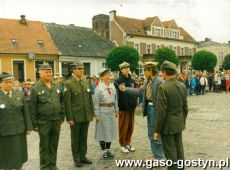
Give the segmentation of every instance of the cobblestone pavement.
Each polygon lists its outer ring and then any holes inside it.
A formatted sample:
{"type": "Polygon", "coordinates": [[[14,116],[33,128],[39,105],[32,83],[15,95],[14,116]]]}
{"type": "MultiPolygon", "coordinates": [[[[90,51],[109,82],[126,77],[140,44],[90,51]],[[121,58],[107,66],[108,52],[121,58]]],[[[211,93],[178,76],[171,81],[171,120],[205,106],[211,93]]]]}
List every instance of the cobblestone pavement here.
{"type": "MultiPolygon", "coordinates": [[[[186,159],[209,159],[218,160],[230,157],[230,113],[229,108],[230,98],[230,94],[220,93],[209,93],[209,94],[197,96],[188,96],[189,113],[187,121],[187,127],[183,134],[185,154],[186,159]]],[[[88,157],[93,160],[93,165],[85,165],[81,169],[85,170],[88,169],[94,170],[95,169],[118,169],[115,164],[116,159],[139,159],[144,160],[151,157],[150,144],[147,135],[146,119],[141,116],[136,116],[134,133],[132,139],[132,145],[136,147],[136,152],[126,154],[120,153],[118,140],[114,141],[111,148],[112,152],[116,154],[114,160],[103,160],[101,151],[99,145],[94,138],[95,121],[91,122],[89,130],[88,141],[88,157]]],[[[59,144],[57,164],[60,170],[72,170],[76,169],[73,164],[70,145],[70,130],[68,125],[65,122],[62,127],[59,144]]],[[[29,158],[28,162],[24,165],[23,169],[28,170],[39,170],[39,160],[38,145],[39,141],[38,136],[35,132],[28,137],[28,142],[29,158]]],[[[143,168],[119,168],[122,169],[145,169],[143,168]]],[[[203,169],[199,167],[193,168],[189,167],[188,169],[203,169]]],[[[136,112],[140,112],[140,108],[138,108],[136,112]]],[[[219,169],[217,168],[206,168],[209,169],[219,169]]],[[[156,168],[162,170],[166,168],[156,168]]],[[[223,168],[226,169],[230,169],[230,168],[223,168]]]]}

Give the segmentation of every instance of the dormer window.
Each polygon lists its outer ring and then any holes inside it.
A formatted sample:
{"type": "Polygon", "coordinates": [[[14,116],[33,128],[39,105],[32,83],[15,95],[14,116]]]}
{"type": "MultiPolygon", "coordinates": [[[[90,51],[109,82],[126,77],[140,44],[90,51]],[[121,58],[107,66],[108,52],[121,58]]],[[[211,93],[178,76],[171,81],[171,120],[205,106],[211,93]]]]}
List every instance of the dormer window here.
{"type": "Polygon", "coordinates": [[[41,48],[44,47],[44,42],[41,40],[37,40],[38,44],[41,48]]]}
{"type": "Polygon", "coordinates": [[[17,40],[15,39],[11,39],[11,42],[13,45],[17,44],[17,40]]]}

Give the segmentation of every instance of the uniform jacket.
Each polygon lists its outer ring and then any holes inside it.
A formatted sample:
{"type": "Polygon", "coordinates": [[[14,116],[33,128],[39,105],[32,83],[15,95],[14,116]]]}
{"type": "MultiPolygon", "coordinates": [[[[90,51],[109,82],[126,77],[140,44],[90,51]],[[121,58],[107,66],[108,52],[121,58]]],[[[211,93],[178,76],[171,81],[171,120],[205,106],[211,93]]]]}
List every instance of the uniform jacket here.
{"type": "MultiPolygon", "coordinates": [[[[153,80],[152,87],[152,100],[154,108],[156,107],[157,99],[157,94],[159,87],[162,83],[164,81],[161,77],[157,75],[155,79],[153,80]]],[[[147,81],[144,85],[143,90],[144,88],[143,99],[143,103],[142,107],[143,111],[143,116],[146,116],[147,114],[147,108],[146,95],[147,81]]]]}
{"type": "Polygon", "coordinates": [[[174,78],[170,78],[167,80],[160,86],[157,97],[157,103],[156,112],[157,114],[155,127],[156,127],[155,131],[158,133],[169,134],[173,134],[181,132],[185,127],[186,118],[188,113],[187,100],[186,90],[185,85],[181,83],[174,78]]]}
{"type": "Polygon", "coordinates": [[[31,115],[30,115],[28,106],[25,100],[25,98],[21,92],[13,90],[12,95],[12,97],[10,98],[4,94],[2,90],[0,90],[0,136],[4,136],[15,135],[23,133],[28,130],[32,130],[33,128],[31,119],[31,115]]]}
{"type": "Polygon", "coordinates": [[[117,112],[119,111],[118,107],[117,94],[116,90],[113,84],[111,82],[107,87],[104,83],[100,83],[96,88],[94,96],[94,101],[95,115],[99,116],[101,112],[106,112],[111,113],[111,109],[112,108],[106,107],[101,107],[98,105],[103,104],[112,104],[115,106],[112,109],[113,110],[112,113],[117,112]],[[108,87],[111,91],[111,95],[109,94],[108,89],[108,87]]]}
{"type": "Polygon", "coordinates": [[[32,119],[34,127],[36,129],[38,120],[64,120],[64,109],[63,98],[59,84],[53,81],[51,83],[51,88],[49,89],[45,83],[44,83],[40,80],[32,87],[31,92],[31,105],[32,119]]]}
{"type": "Polygon", "coordinates": [[[117,88],[118,92],[118,102],[119,110],[122,111],[134,111],[137,105],[137,101],[138,97],[139,96],[128,93],[120,91],[118,87],[120,84],[125,83],[125,86],[128,87],[135,88],[136,84],[134,80],[132,79],[130,75],[128,76],[130,77],[126,77],[122,75],[115,83],[115,87],[117,88]]]}
{"type": "Polygon", "coordinates": [[[65,86],[65,90],[64,94],[65,106],[66,117],[68,121],[73,120],[76,122],[84,122],[93,120],[94,112],[94,107],[93,103],[91,85],[89,80],[83,79],[82,83],[81,83],[73,76],[72,78],[66,81],[65,86]]]}

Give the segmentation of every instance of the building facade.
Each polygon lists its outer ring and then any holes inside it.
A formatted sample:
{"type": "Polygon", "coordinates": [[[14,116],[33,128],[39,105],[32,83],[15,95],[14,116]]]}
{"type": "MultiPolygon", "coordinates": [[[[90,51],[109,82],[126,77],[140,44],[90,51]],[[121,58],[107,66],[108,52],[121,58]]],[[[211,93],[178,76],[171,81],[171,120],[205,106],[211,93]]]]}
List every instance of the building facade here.
{"type": "Polygon", "coordinates": [[[42,22],[36,21],[31,21],[27,20],[23,14],[19,20],[11,19],[0,19],[0,72],[4,71],[12,73],[16,79],[22,82],[28,79],[35,81],[39,78],[38,69],[40,64],[49,63],[53,68],[54,72],[58,72],[58,59],[59,55],[58,50],[55,45],[48,33],[43,26],[42,22]]]}
{"type": "Polygon", "coordinates": [[[222,67],[222,66],[224,59],[225,56],[229,54],[230,54],[230,41],[227,43],[223,43],[223,44],[213,41],[209,38],[205,38],[205,40],[203,41],[197,42],[197,51],[207,51],[211,52],[215,54],[217,58],[217,64],[215,68],[216,71],[224,69],[222,67]]]}
{"type": "Polygon", "coordinates": [[[175,51],[180,60],[180,66],[182,71],[188,69],[190,63],[193,55],[196,51],[196,42],[194,38],[183,28],[177,25],[176,20],[165,21],[161,21],[158,16],[152,17],[147,18],[143,20],[139,19],[125,17],[121,16],[117,16],[115,10],[110,12],[109,18],[109,26],[105,24],[108,24],[108,17],[102,14],[94,16],[93,19],[93,28],[97,33],[105,38],[108,37],[101,33],[101,30],[104,30],[103,26],[105,27],[109,27],[109,35],[111,41],[118,45],[128,45],[134,47],[139,53],[141,62],[150,59],[154,59],[157,49],[164,47],[167,47],[175,51]],[[103,22],[104,24],[99,24],[103,22]]]}

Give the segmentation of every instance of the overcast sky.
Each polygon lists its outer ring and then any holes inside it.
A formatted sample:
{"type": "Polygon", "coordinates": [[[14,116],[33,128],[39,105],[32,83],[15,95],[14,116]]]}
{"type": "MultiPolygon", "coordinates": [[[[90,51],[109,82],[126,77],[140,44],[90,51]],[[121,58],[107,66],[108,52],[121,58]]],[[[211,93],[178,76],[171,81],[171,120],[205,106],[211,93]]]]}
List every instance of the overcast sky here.
{"type": "Polygon", "coordinates": [[[109,11],[113,10],[117,10],[117,15],[140,19],[155,16],[157,15],[162,21],[167,20],[174,19],[178,25],[182,27],[186,30],[198,41],[204,40],[206,36],[217,42],[226,43],[230,40],[230,0],[0,0],[0,18],[19,18],[21,14],[24,14],[28,20],[37,20],[45,22],[54,22],[60,24],[73,24],[80,26],[92,28],[92,16],[99,14],[109,14],[109,11]]]}

